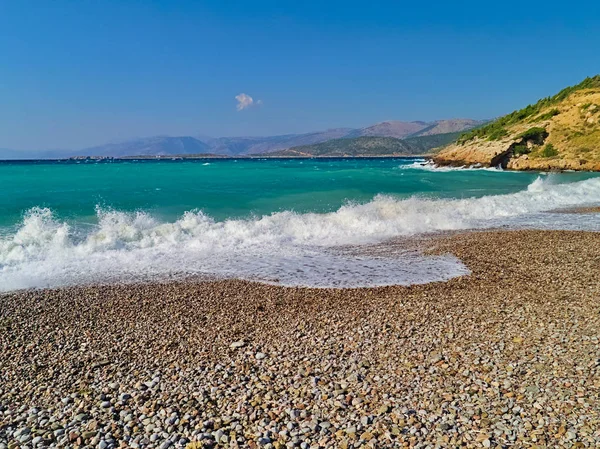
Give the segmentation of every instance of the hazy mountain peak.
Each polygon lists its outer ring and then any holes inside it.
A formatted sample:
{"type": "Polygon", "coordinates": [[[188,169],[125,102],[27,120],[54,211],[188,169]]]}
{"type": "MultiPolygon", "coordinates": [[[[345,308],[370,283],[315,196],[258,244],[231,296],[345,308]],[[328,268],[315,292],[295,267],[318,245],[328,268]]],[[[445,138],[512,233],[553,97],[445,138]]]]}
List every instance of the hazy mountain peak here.
{"type": "Polygon", "coordinates": [[[465,119],[451,119],[432,122],[416,121],[409,122],[390,120],[359,129],[339,127],[315,132],[258,137],[254,136],[241,137],[177,136],[167,136],[161,135],[110,142],[105,144],[74,151],[39,151],[23,152],[7,150],[0,150],[0,159],[37,158],[63,158],[75,156],[101,156],[112,157],[135,156],[160,156],[210,153],[231,156],[267,153],[296,147],[316,144],[342,138],[369,137],[392,137],[401,139],[414,136],[424,136],[462,131],[481,123],[475,120],[465,119]]]}
{"type": "Polygon", "coordinates": [[[438,120],[428,124],[421,130],[412,134],[412,136],[427,136],[440,134],[453,133],[467,130],[480,125],[486,121],[478,120],[456,118],[458,119],[452,119],[438,120]]]}
{"type": "Polygon", "coordinates": [[[210,148],[208,144],[190,136],[171,137],[167,136],[152,136],[144,138],[131,140],[118,143],[112,143],[89,148],[77,151],[77,155],[88,156],[106,156],[117,157],[135,155],[144,155],[148,156],[159,155],[194,154],[207,152],[210,148]]]}
{"type": "Polygon", "coordinates": [[[379,136],[403,138],[420,131],[429,125],[427,123],[418,121],[409,122],[399,121],[384,121],[359,130],[359,136],[379,136]]]}

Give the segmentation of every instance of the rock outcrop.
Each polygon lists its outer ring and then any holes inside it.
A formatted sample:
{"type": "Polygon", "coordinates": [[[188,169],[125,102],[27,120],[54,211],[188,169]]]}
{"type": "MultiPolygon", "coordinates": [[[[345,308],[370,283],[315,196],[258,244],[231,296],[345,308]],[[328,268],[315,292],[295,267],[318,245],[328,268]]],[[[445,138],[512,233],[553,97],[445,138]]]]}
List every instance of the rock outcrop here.
{"type": "Polygon", "coordinates": [[[579,85],[565,89],[555,96],[541,100],[536,104],[502,117],[491,123],[461,136],[456,143],[444,148],[434,159],[437,164],[460,166],[470,165],[497,166],[517,170],[587,170],[600,171],[600,75],[587,79],[579,85]]]}

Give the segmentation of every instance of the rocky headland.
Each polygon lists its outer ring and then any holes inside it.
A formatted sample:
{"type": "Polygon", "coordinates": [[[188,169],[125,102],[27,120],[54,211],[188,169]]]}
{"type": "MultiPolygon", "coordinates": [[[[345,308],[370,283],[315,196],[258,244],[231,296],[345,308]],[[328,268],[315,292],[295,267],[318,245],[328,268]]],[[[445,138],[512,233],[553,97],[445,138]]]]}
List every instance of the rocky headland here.
{"type": "Polygon", "coordinates": [[[454,143],[444,148],[433,158],[438,165],[468,166],[477,164],[485,166],[500,166],[504,168],[516,170],[573,170],[600,171],[600,75],[587,79],[575,86],[566,88],[554,96],[543,99],[535,104],[509,114],[481,127],[465,133],[454,143]]]}

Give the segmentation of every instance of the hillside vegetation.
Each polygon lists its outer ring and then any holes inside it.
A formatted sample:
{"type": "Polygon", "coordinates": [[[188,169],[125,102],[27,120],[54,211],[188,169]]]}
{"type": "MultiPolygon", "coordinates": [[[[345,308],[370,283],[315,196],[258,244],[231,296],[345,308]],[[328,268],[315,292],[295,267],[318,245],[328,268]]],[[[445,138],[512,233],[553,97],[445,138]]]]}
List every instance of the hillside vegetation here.
{"type": "Polygon", "coordinates": [[[498,165],[514,169],[555,169],[600,170],[600,74],[586,79],[577,85],[565,88],[556,95],[542,99],[534,104],[513,112],[485,125],[462,134],[455,143],[442,151],[436,158],[437,163],[457,165],[473,164],[498,165]]]}
{"type": "Polygon", "coordinates": [[[404,139],[404,142],[410,145],[415,153],[426,154],[433,152],[457,140],[458,137],[462,135],[462,131],[460,132],[453,132],[441,134],[427,134],[411,137],[404,139]]]}
{"type": "Polygon", "coordinates": [[[271,153],[267,156],[286,157],[340,157],[363,156],[381,156],[404,155],[413,154],[413,147],[400,139],[389,137],[365,137],[337,139],[317,144],[293,147],[289,149],[271,153]]]}
{"type": "Polygon", "coordinates": [[[266,156],[281,157],[345,157],[368,156],[402,156],[427,154],[433,148],[448,144],[456,139],[460,133],[441,134],[413,137],[404,140],[390,137],[376,137],[366,136],[354,138],[335,139],[330,141],[312,145],[299,146],[284,150],[265,154],[266,156]]]}

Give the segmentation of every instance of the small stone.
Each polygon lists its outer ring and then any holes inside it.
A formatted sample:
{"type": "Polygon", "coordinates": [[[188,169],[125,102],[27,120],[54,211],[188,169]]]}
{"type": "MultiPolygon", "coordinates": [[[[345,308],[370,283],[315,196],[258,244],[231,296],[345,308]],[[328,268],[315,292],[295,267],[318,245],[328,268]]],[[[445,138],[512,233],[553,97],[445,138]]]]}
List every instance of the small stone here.
{"type": "Polygon", "coordinates": [[[572,431],[567,431],[565,435],[565,438],[568,440],[572,440],[576,438],[576,434],[572,431]]]}
{"type": "Polygon", "coordinates": [[[31,434],[31,429],[27,427],[25,427],[18,429],[14,434],[15,438],[16,437],[29,434],[30,432],[31,434]]]}
{"type": "Polygon", "coordinates": [[[224,434],[224,432],[223,431],[219,429],[213,433],[213,435],[216,441],[219,442],[221,438],[224,434]]]}
{"type": "Polygon", "coordinates": [[[79,432],[76,430],[72,430],[74,431],[69,432],[68,438],[70,442],[75,442],[80,436],[79,432]]]}
{"type": "Polygon", "coordinates": [[[388,413],[391,409],[392,408],[388,405],[382,405],[378,410],[378,414],[380,415],[388,413]]]}
{"type": "Polygon", "coordinates": [[[255,356],[255,357],[257,360],[261,360],[266,358],[266,354],[261,352],[257,352],[255,356]]]}
{"type": "Polygon", "coordinates": [[[443,360],[443,356],[439,353],[435,352],[430,355],[430,363],[435,364],[443,360]]]}
{"type": "Polygon", "coordinates": [[[81,434],[83,435],[81,435],[84,440],[87,440],[93,438],[96,434],[96,432],[94,431],[86,431],[81,434]]]}
{"type": "Polygon", "coordinates": [[[231,343],[230,348],[233,349],[237,349],[242,347],[246,345],[245,341],[241,340],[239,341],[238,341],[231,343]]]}
{"type": "Polygon", "coordinates": [[[110,364],[110,361],[105,359],[97,362],[93,363],[91,367],[93,369],[97,369],[106,366],[110,364]]]}
{"type": "Polygon", "coordinates": [[[360,439],[366,441],[370,441],[372,438],[373,440],[373,434],[370,432],[366,431],[360,435],[360,439]]]}

